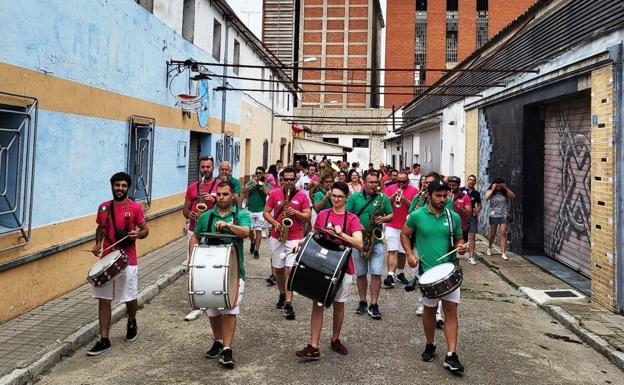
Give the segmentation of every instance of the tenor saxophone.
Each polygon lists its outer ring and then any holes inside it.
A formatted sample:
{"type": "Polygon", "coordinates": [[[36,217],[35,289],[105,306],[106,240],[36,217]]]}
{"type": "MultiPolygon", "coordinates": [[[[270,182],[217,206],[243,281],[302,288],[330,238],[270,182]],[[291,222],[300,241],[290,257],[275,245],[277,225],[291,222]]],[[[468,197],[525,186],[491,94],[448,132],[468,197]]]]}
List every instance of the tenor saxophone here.
{"type": "Polygon", "coordinates": [[[291,189],[285,189],[285,198],[282,219],[280,223],[280,229],[278,237],[278,242],[284,242],[288,240],[289,231],[293,224],[293,220],[289,218],[289,216],[286,211],[290,202],[291,189]]]}
{"type": "Polygon", "coordinates": [[[205,176],[202,176],[198,187],[198,194],[197,203],[195,207],[197,212],[201,214],[200,215],[207,211],[208,207],[203,197],[204,193],[205,176]]]}
{"type": "Polygon", "coordinates": [[[375,242],[378,240],[383,240],[384,237],[382,229],[376,224],[374,223],[373,219],[379,215],[381,210],[382,199],[378,199],[373,205],[373,210],[369,218],[369,222],[367,227],[364,232],[363,237],[363,247],[360,253],[360,256],[365,259],[368,259],[371,255],[373,251],[375,242]]]}

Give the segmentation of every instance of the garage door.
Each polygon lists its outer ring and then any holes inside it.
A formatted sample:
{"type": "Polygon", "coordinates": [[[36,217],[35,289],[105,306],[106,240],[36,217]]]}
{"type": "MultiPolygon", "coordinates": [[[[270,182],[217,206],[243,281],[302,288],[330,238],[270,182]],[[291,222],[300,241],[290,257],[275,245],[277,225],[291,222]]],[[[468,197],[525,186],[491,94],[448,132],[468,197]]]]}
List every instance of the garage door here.
{"type": "Polygon", "coordinates": [[[590,168],[591,164],[590,147],[591,139],[590,96],[586,95],[545,105],[544,192],[544,250],[545,254],[569,266],[583,274],[589,276],[591,256],[590,235],[590,168]]]}
{"type": "Polygon", "coordinates": [[[191,132],[190,135],[189,153],[188,184],[192,184],[199,179],[199,154],[201,153],[200,146],[200,134],[195,132],[191,132]]]}

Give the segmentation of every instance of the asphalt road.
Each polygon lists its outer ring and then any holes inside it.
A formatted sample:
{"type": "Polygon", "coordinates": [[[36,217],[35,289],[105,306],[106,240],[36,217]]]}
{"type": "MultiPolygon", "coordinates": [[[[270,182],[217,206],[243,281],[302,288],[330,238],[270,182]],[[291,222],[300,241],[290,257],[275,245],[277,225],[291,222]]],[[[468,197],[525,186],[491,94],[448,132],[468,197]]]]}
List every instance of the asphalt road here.
{"type": "Polygon", "coordinates": [[[57,365],[40,379],[40,384],[262,384],[266,383],[303,384],[415,383],[422,384],[624,384],[622,372],[522,296],[480,263],[474,266],[464,264],[465,276],[460,307],[460,329],[459,356],[466,369],[463,376],[452,375],[442,367],[446,346],[443,333],[437,332],[438,355],[433,362],[425,363],[419,357],[425,343],[420,318],[415,315],[416,295],[398,288],[382,290],[380,303],[383,319],[377,322],[366,315],[357,316],[353,311],[357,304],[356,286],[352,286],[341,340],[351,349],[347,356],[342,356],[329,349],[331,312],[326,312],[321,344],[321,360],[316,362],[302,362],[294,355],[295,351],[305,346],[308,339],[311,301],[298,295],[294,299],[297,320],[287,321],[274,306],[277,299],[277,289],[267,287],[264,280],[270,270],[265,241],[261,260],[247,259],[248,280],[233,350],[237,365],[233,370],[222,369],[217,361],[204,358],[204,354],[213,341],[207,317],[188,323],[182,320],[188,309],[186,276],[178,280],[138,313],[139,339],[133,343],[124,342],[125,321],[114,325],[111,332],[113,349],[99,357],[87,357],[86,352],[92,343],[57,365]]]}

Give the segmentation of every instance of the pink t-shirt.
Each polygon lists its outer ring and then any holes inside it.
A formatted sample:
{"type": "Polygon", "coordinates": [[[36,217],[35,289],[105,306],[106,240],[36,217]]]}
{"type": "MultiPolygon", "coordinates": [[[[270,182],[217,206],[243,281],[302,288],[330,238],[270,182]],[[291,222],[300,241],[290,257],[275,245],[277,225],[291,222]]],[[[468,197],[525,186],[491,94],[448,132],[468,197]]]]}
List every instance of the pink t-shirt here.
{"type": "MultiPolygon", "coordinates": [[[[403,202],[402,201],[400,207],[396,207],[394,204],[395,202],[393,198],[391,202],[393,209],[393,213],[394,213],[392,221],[386,223],[386,226],[391,228],[402,229],[406,222],[410,205],[403,202]]],[[[411,202],[416,195],[417,195],[419,191],[415,186],[409,185],[403,190],[403,196],[411,202]]],[[[392,196],[399,188],[399,184],[394,183],[386,188],[385,193],[388,197],[392,196]]]]}
{"type": "MultiPolygon", "coordinates": [[[[280,188],[281,189],[276,189],[270,192],[266,205],[271,210],[278,215],[275,219],[280,223],[284,214],[284,206],[285,202],[284,193],[284,189],[280,188]]],[[[301,212],[305,209],[310,209],[310,203],[307,194],[301,191],[296,191],[292,197],[288,206],[296,210],[301,212]]],[[[303,227],[301,221],[295,217],[291,217],[293,224],[289,231],[288,240],[298,240],[303,238],[303,227]]],[[[274,227],[271,232],[271,236],[277,239],[279,236],[277,231],[274,227]]]]}
{"type": "Polygon", "coordinates": [[[459,191],[453,198],[453,208],[456,213],[460,216],[461,220],[461,226],[463,231],[467,231],[469,227],[470,216],[465,216],[458,210],[457,210],[455,206],[460,206],[472,210],[472,205],[471,201],[470,196],[463,191],[459,191]]]}
{"type": "MultiPolygon", "coordinates": [[[[114,204],[115,225],[118,230],[129,231],[135,229],[137,225],[145,224],[145,222],[141,205],[129,199],[127,204],[114,204]],[[130,215],[129,223],[127,227],[125,217],[126,207],[130,215]]],[[[104,226],[104,233],[103,248],[105,249],[116,242],[115,233],[115,229],[112,224],[112,219],[110,212],[112,201],[108,201],[99,205],[96,220],[96,224],[104,226]]],[[[135,241],[122,249],[128,257],[128,261],[129,265],[138,265],[135,241]]],[[[102,257],[119,248],[116,246],[102,253],[102,257]]]]}
{"type": "MultiPolygon", "coordinates": [[[[331,223],[334,226],[339,225],[342,229],[343,232],[350,236],[356,231],[362,231],[364,230],[357,216],[351,212],[345,211],[347,216],[346,221],[346,227],[342,228],[345,221],[344,214],[336,214],[333,209],[325,209],[318,213],[314,226],[314,230],[325,229],[327,224],[331,223]]],[[[355,267],[351,255],[347,264],[346,273],[349,274],[355,274],[355,267]]],[[[340,242],[342,241],[331,240],[335,242],[340,242]]]]}
{"type": "MultiPolygon", "coordinates": [[[[188,186],[185,197],[185,201],[191,201],[191,211],[197,211],[196,208],[199,186],[200,181],[197,181],[188,186]]],[[[215,177],[211,182],[205,182],[204,187],[204,192],[211,195],[216,196],[217,184],[218,186],[219,182],[215,177]]],[[[196,225],[195,221],[191,219],[189,222],[189,230],[193,231],[196,225]]],[[[213,207],[213,203],[207,200],[206,202],[209,211],[213,207]]]]}
{"type": "Polygon", "coordinates": [[[276,179],[272,174],[268,173],[267,172],[266,179],[266,180],[269,184],[271,192],[272,191],[280,187],[277,180],[276,179]]]}

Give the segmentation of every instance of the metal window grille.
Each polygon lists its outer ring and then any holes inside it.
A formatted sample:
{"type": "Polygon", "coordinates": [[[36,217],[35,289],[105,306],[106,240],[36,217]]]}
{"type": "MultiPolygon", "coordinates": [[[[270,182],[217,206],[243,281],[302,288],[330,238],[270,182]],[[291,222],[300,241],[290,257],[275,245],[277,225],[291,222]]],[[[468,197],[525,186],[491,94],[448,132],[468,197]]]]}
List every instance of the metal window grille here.
{"type": "Polygon", "coordinates": [[[0,235],[18,232],[18,239],[0,250],[0,252],[16,248],[26,244],[30,241],[32,220],[33,192],[35,165],[35,153],[37,130],[38,102],[36,98],[0,92],[0,99],[13,104],[0,104],[0,235]]]}
{"type": "Polygon", "coordinates": [[[458,15],[458,11],[447,11],[446,14],[446,63],[455,63],[458,61],[457,54],[458,15]]]}
{"type": "Polygon", "coordinates": [[[216,142],[216,166],[217,168],[224,159],[224,155],[225,156],[224,152],[225,148],[224,144],[224,140],[221,139],[216,142]]]}
{"type": "Polygon", "coordinates": [[[477,11],[476,27],[476,31],[477,35],[476,37],[477,49],[483,46],[487,42],[488,38],[488,10],[484,11],[477,11]]]}
{"type": "MultiPolygon", "coordinates": [[[[416,11],[415,36],[415,56],[414,60],[415,68],[424,68],[426,61],[426,54],[427,22],[427,11],[416,11]]],[[[424,84],[426,72],[416,70],[414,76],[414,85],[417,86],[424,84]]],[[[415,93],[421,92],[422,88],[415,87],[415,93]]]]}
{"type": "Polygon", "coordinates": [[[155,120],[151,118],[133,115],[129,119],[128,165],[127,166],[128,173],[132,178],[133,182],[129,193],[129,197],[136,201],[146,202],[148,208],[151,204],[152,196],[152,183],[153,161],[154,142],[155,120]]]}

